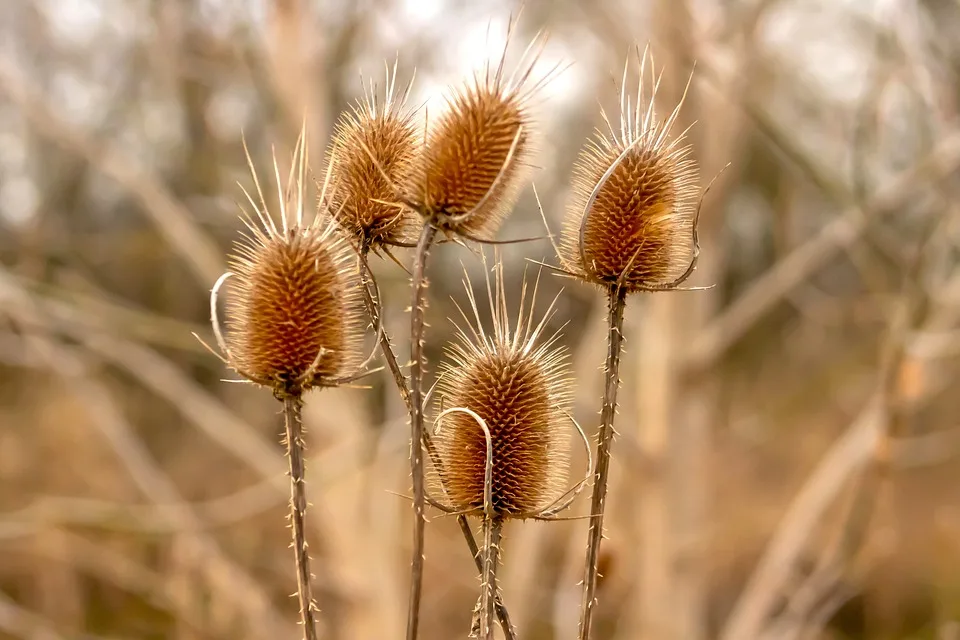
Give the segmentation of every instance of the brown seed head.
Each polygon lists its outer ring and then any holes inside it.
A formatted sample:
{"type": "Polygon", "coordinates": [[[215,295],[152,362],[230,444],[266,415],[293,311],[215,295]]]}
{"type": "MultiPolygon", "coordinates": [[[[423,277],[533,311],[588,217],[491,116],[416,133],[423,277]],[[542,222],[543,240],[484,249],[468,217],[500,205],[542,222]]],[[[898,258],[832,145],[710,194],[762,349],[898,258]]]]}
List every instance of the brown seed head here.
{"type": "Polygon", "coordinates": [[[673,287],[692,263],[695,250],[692,234],[697,208],[697,169],[683,134],[671,138],[670,132],[682,105],[683,99],[666,120],[658,119],[654,105],[659,78],[655,81],[648,102],[644,100],[644,69],[647,57],[645,52],[640,61],[640,82],[635,106],[622,87],[619,133],[603,113],[609,132],[599,130],[582,151],[575,167],[573,187],[560,243],[560,259],[565,268],[586,281],[605,287],[619,283],[629,291],[673,287]]]}
{"type": "MultiPolygon", "coordinates": [[[[458,90],[448,102],[448,108],[436,122],[429,122],[422,164],[408,191],[408,199],[424,216],[441,229],[477,239],[491,239],[515,203],[532,153],[532,122],[528,109],[528,100],[541,84],[527,85],[537,57],[535,53],[529,62],[522,61],[511,78],[504,78],[504,62],[502,58],[495,72],[488,67],[484,74],[475,76],[473,82],[458,90]]],[[[543,44],[539,35],[530,45],[543,44]]]]}
{"type": "MultiPolygon", "coordinates": [[[[492,337],[481,330],[477,306],[468,281],[467,290],[477,326],[469,326],[469,334],[458,327],[458,342],[447,348],[450,361],[443,368],[438,392],[440,409],[458,407],[472,410],[483,419],[490,433],[493,448],[492,503],[494,513],[499,517],[522,518],[540,515],[556,503],[563,492],[569,454],[568,413],[572,398],[572,382],[564,349],[554,346],[557,335],[541,341],[544,328],[552,313],[553,304],[535,328],[532,321],[533,302],[525,318],[525,282],[516,329],[511,332],[504,301],[501,265],[497,270],[496,294],[490,297],[494,331],[492,337]]],[[[475,419],[464,413],[454,412],[445,416],[438,427],[437,443],[443,465],[439,478],[442,490],[457,510],[482,512],[487,451],[487,438],[475,419]]]]}
{"type": "Polygon", "coordinates": [[[312,387],[330,385],[335,379],[351,373],[357,365],[365,326],[354,261],[349,245],[338,237],[332,223],[318,215],[309,225],[303,222],[306,156],[302,136],[295,155],[285,195],[276,170],[280,202],[280,227],[268,210],[255,172],[251,169],[260,201],[259,205],[247,194],[248,199],[257,216],[256,222],[245,211],[243,219],[249,231],[236,245],[230,260],[231,271],[223,276],[214,291],[212,306],[215,312],[217,288],[229,278],[229,295],[226,307],[226,336],[222,335],[214,314],[215,331],[228,364],[247,379],[285,393],[298,393],[312,387]],[[293,209],[293,221],[288,220],[288,207],[293,209]]]}
{"type": "Polygon", "coordinates": [[[382,245],[409,240],[417,221],[415,214],[399,203],[403,196],[398,189],[410,182],[420,150],[420,138],[411,113],[404,107],[412,84],[399,96],[395,96],[396,64],[392,73],[387,72],[385,95],[382,103],[378,101],[376,86],[348,112],[343,113],[338,122],[327,160],[332,167],[332,179],[328,206],[340,227],[350,236],[374,249],[382,245]]]}

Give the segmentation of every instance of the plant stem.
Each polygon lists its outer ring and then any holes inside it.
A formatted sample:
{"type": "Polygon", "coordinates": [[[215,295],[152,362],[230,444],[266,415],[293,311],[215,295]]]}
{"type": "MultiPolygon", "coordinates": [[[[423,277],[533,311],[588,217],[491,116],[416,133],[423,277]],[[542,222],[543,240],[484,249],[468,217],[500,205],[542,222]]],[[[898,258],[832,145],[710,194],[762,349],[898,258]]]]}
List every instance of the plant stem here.
{"type": "Polygon", "coordinates": [[[585,565],[579,640],[589,640],[592,620],[596,599],[599,553],[603,532],[603,522],[610,458],[610,449],[614,433],[614,422],[619,384],[619,369],[623,338],[623,319],[626,297],[626,289],[612,284],[608,290],[608,347],[605,370],[605,383],[597,457],[594,476],[595,480],[592,496],[585,565]]]}
{"type": "Polygon", "coordinates": [[[362,244],[359,250],[360,256],[360,273],[364,302],[368,316],[374,329],[380,328],[379,339],[380,351],[393,378],[396,386],[407,409],[411,411],[411,404],[410,393],[397,357],[390,341],[389,335],[383,327],[383,307],[374,283],[367,259],[369,251],[369,245],[362,244]]]}
{"type": "Polygon", "coordinates": [[[408,607],[407,640],[415,640],[418,636],[420,607],[422,592],[425,524],[424,515],[425,500],[422,443],[424,431],[423,382],[424,367],[423,344],[426,281],[424,275],[429,251],[437,233],[437,228],[428,221],[424,225],[416,250],[413,271],[411,315],[411,406],[411,469],[413,492],[414,519],[410,593],[408,607]]]}
{"type": "MultiPolygon", "coordinates": [[[[382,355],[408,411],[412,412],[412,405],[409,390],[395,351],[385,330],[381,327],[379,342],[382,355]]],[[[361,274],[366,310],[374,327],[380,326],[382,316],[382,302],[377,295],[372,278],[368,270],[369,266],[367,262],[368,247],[362,245],[360,249],[361,255],[361,274]]],[[[466,516],[461,514],[457,516],[457,521],[478,571],[484,570],[481,554],[466,516]]],[[[495,603],[495,611],[505,635],[505,640],[515,640],[516,636],[509,614],[498,592],[495,603]]],[[[425,428],[422,432],[422,442],[435,469],[442,474],[443,464],[429,431],[425,428]]]]}
{"type": "MultiPolygon", "coordinates": [[[[516,632],[511,620],[507,609],[502,600],[502,597],[498,588],[495,593],[494,607],[497,618],[499,620],[504,636],[505,640],[516,640],[516,632]]],[[[460,515],[457,519],[474,560],[478,571],[482,572],[484,567],[483,561],[483,557],[474,537],[466,516],[460,515]]]]}
{"type": "Polygon", "coordinates": [[[479,640],[493,640],[494,636],[493,624],[495,605],[499,589],[497,583],[496,573],[499,562],[499,550],[502,537],[502,519],[496,516],[485,516],[483,522],[483,532],[484,542],[481,585],[480,630],[479,640]]]}
{"type": "Polygon", "coordinates": [[[291,522],[293,534],[293,545],[296,563],[299,601],[304,640],[317,640],[314,616],[315,605],[312,597],[310,563],[305,534],[305,514],[307,506],[305,486],[304,444],[302,420],[302,396],[298,393],[286,393],[282,397],[287,449],[289,462],[291,485],[291,522]]]}

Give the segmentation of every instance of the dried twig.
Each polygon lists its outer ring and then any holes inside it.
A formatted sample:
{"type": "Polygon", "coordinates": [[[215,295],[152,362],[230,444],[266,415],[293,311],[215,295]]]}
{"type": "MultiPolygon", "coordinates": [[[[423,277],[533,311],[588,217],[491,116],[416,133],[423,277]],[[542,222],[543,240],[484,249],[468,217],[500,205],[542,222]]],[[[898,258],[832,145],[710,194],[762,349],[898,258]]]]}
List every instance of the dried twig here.
{"type": "Polygon", "coordinates": [[[413,547],[411,565],[411,579],[406,637],[410,640],[417,638],[419,626],[419,615],[422,592],[425,528],[424,508],[425,503],[423,452],[424,414],[423,381],[425,364],[423,353],[424,319],[427,281],[424,276],[430,248],[438,231],[430,222],[425,222],[414,257],[411,315],[411,362],[410,389],[411,411],[411,469],[414,499],[413,547]]]}
{"type": "Polygon", "coordinates": [[[619,370],[623,339],[623,320],[626,297],[626,290],[614,284],[608,291],[608,323],[607,352],[605,368],[605,382],[597,456],[594,479],[595,483],[591,504],[591,517],[589,529],[583,590],[582,615],[580,626],[580,639],[585,640],[589,638],[593,614],[596,603],[595,596],[597,584],[600,545],[603,535],[603,519],[610,460],[610,449],[614,433],[613,421],[616,414],[617,394],[620,385],[619,370]]]}

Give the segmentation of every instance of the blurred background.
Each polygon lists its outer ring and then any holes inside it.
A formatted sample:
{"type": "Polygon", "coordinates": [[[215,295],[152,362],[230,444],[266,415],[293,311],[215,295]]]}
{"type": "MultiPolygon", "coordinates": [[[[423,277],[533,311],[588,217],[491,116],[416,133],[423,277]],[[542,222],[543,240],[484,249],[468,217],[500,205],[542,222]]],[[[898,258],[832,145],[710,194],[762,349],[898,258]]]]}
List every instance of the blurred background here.
{"type": "MultiPolygon", "coordinates": [[[[703,202],[700,268],[689,283],[713,289],[640,296],[628,301],[625,358],[595,639],[960,639],[960,219],[960,2],[950,0],[526,0],[508,63],[540,28],[551,34],[538,69],[566,65],[532,104],[542,138],[534,179],[550,226],[559,230],[577,152],[600,120],[599,104],[614,112],[624,60],[647,42],[663,75],[661,112],[672,109],[697,62],[680,122],[690,133],[704,186],[730,162],[703,202]]],[[[207,297],[239,228],[237,181],[249,186],[241,132],[260,171],[268,170],[272,145],[285,163],[305,113],[316,171],[336,116],[362,93],[360,74],[383,85],[384,62],[399,58],[399,83],[417,73],[411,103],[439,112],[445,91],[501,52],[512,2],[420,0],[6,0],[0,4],[0,638],[297,638],[295,584],[285,513],[288,493],[277,405],[266,391],[219,381],[230,375],[190,334],[210,339],[207,297]]],[[[323,391],[307,398],[310,543],[323,639],[400,638],[406,617],[410,519],[407,421],[393,385],[380,373],[363,388],[323,391]]],[[[511,523],[506,530],[502,576],[505,600],[523,639],[544,640],[576,637],[586,520],[511,523]]],[[[454,520],[434,512],[428,525],[423,639],[466,638],[480,582],[454,520]]],[[[539,309],[564,285],[556,317],[577,376],[576,414],[592,435],[596,431],[605,347],[604,306],[600,292],[543,273],[539,309]]],[[[476,254],[446,244],[433,252],[428,342],[432,364],[451,335],[452,296],[463,298],[460,269],[482,273],[476,254]]],[[[374,264],[388,305],[387,325],[403,358],[408,352],[408,276],[393,262],[374,264]]],[[[504,246],[514,308],[525,258],[553,261],[548,241],[504,246]]],[[[545,235],[529,187],[500,237],[545,235]]],[[[582,451],[572,459],[571,484],[582,476],[582,451]]],[[[567,515],[583,516],[589,500],[583,496],[567,515]]]]}

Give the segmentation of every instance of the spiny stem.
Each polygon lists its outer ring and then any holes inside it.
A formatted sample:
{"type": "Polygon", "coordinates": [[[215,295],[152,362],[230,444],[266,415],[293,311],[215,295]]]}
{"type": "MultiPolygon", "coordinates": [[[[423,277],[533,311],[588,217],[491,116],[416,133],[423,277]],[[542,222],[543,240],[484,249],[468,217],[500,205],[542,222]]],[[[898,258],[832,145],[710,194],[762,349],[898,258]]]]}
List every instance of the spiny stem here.
{"type": "MultiPolygon", "coordinates": [[[[370,273],[367,258],[369,247],[361,244],[360,251],[360,266],[364,297],[367,312],[374,327],[381,326],[379,345],[388,369],[409,412],[412,412],[410,393],[396,354],[387,333],[381,325],[383,315],[382,302],[379,298],[370,273]]],[[[457,521],[478,571],[482,571],[483,565],[480,551],[466,516],[460,513],[457,521]]],[[[495,603],[496,614],[504,632],[505,640],[516,640],[516,634],[507,610],[498,592],[495,603]]],[[[443,464],[429,430],[424,429],[422,433],[422,443],[436,470],[442,474],[443,464]]]]}
{"type": "Polygon", "coordinates": [[[411,469],[414,499],[414,520],[410,591],[408,609],[407,640],[417,640],[419,627],[419,615],[422,592],[424,553],[424,510],[425,500],[422,443],[424,431],[423,378],[425,364],[423,358],[424,311],[426,282],[424,275],[429,251],[438,231],[428,220],[424,225],[416,250],[413,272],[411,316],[411,463],[411,469]]]}
{"type": "Polygon", "coordinates": [[[591,515],[586,554],[579,640],[589,640],[592,620],[596,599],[599,553],[603,532],[603,522],[610,458],[610,449],[614,433],[614,422],[619,384],[619,368],[623,337],[623,319],[626,297],[626,289],[612,284],[608,290],[608,347],[605,370],[605,382],[594,483],[591,504],[591,515]]]}
{"type": "Polygon", "coordinates": [[[483,536],[484,540],[482,577],[481,582],[480,633],[480,640],[493,640],[494,636],[493,625],[495,604],[498,594],[496,572],[499,562],[499,552],[502,536],[502,519],[496,516],[485,516],[483,522],[483,536]]]}
{"type": "Polygon", "coordinates": [[[302,420],[302,396],[298,393],[286,393],[282,397],[287,449],[289,462],[291,485],[291,523],[293,535],[293,543],[296,565],[301,620],[304,640],[317,640],[314,616],[315,605],[312,597],[310,563],[305,534],[305,516],[307,505],[305,486],[304,443],[302,420]]]}
{"type": "MultiPolygon", "coordinates": [[[[495,600],[494,602],[495,612],[502,628],[505,640],[516,640],[516,632],[511,620],[507,609],[503,602],[498,588],[495,592],[495,600]]],[[[474,560],[478,571],[483,572],[484,566],[482,553],[476,542],[466,517],[461,514],[457,519],[474,560]]]]}
{"type": "Polygon", "coordinates": [[[360,248],[360,273],[364,302],[368,316],[374,329],[380,327],[379,338],[379,345],[388,369],[392,376],[403,401],[409,412],[411,408],[410,393],[396,355],[394,351],[388,334],[382,326],[383,319],[382,302],[379,298],[367,261],[368,247],[365,243],[360,248]]]}

